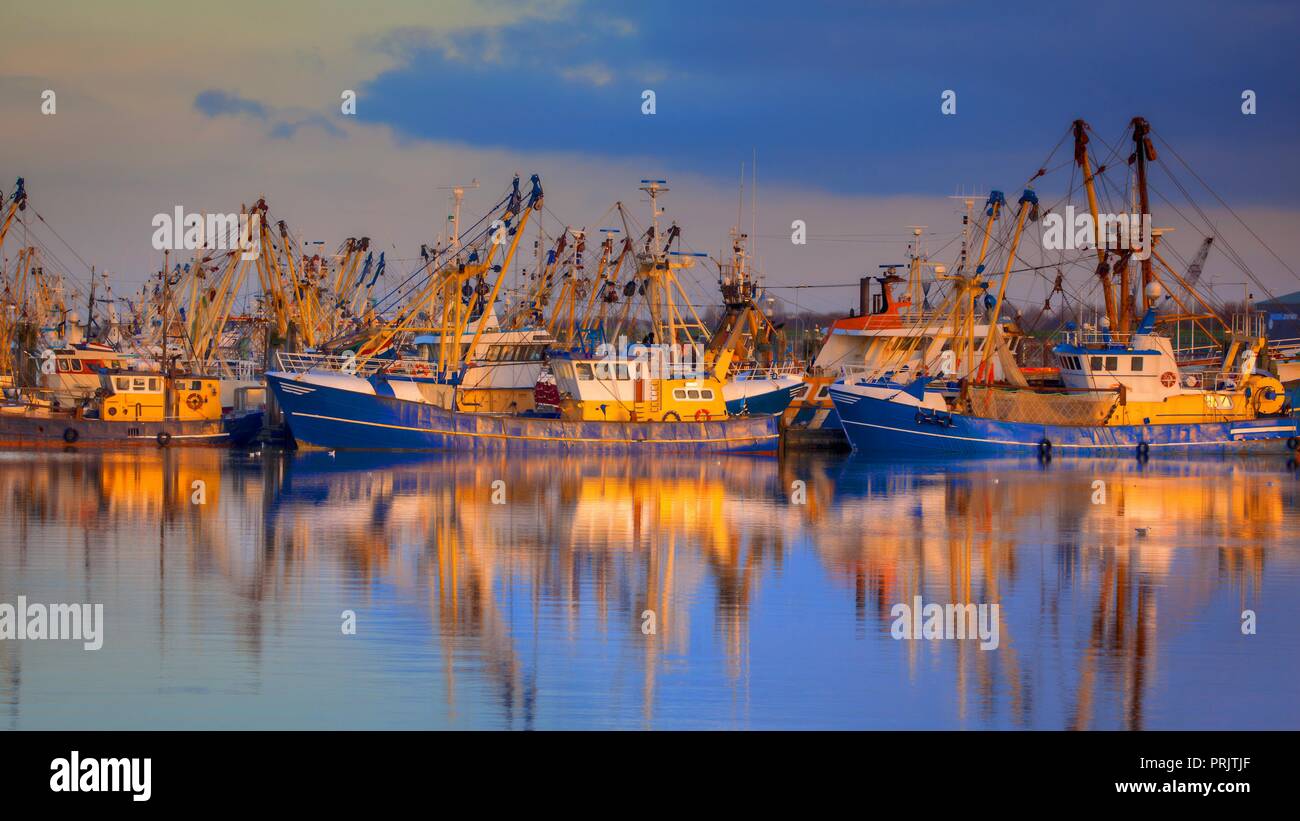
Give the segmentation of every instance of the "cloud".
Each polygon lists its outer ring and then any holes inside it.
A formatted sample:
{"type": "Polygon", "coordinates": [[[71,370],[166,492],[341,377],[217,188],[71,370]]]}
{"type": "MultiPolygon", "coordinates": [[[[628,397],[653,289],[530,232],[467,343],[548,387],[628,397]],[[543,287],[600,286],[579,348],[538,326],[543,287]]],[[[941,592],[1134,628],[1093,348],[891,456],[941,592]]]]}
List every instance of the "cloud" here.
{"type": "Polygon", "coordinates": [[[238,94],[214,89],[201,91],[194,99],[194,108],[208,117],[246,115],[265,120],[268,115],[267,107],[256,101],[242,97],[238,94]]]}
{"type": "Polygon", "coordinates": [[[560,70],[560,74],[564,79],[587,84],[598,87],[608,86],[614,79],[614,75],[607,65],[597,62],[560,70]]]}
{"type": "Polygon", "coordinates": [[[243,97],[236,93],[212,89],[199,92],[194,101],[194,108],[208,118],[227,116],[244,117],[271,123],[268,134],[273,139],[291,139],[302,129],[307,128],[318,129],[333,137],[343,138],[347,135],[341,128],[324,115],[317,113],[291,111],[276,109],[255,100],[243,97]]]}

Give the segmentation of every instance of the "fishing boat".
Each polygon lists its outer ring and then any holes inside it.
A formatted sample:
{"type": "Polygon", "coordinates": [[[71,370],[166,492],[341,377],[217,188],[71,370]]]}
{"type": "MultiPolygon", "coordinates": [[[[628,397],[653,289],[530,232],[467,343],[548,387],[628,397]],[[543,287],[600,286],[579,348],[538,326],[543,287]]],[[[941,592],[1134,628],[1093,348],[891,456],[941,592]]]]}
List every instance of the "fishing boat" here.
{"type": "Polygon", "coordinates": [[[733,346],[732,361],[722,387],[727,413],[734,415],[780,414],[809,389],[804,379],[804,366],[793,362],[777,360],[784,353],[785,338],[783,329],[777,326],[762,308],[763,292],[752,276],[749,267],[750,255],[745,244],[749,237],[736,226],[731,230],[732,250],[730,261],[718,263],[718,281],[723,301],[724,312],[710,338],[733,346]]]}
{"type": "MultiPolygon", "coordinates": [[[[911,226],[913,239],[909,245],[907,264],[881,264],[882,276],[862,276],[859,285],[859,311],[832,322],[817,355],[804,378],[806,393],[794,399],[782,416],[788,447],[814,449],[836,449],[849,447],[840,418],[829,395],[830,385],[847,374],[863,375],[886,369],[908,375],[928,361],[938,362],[942,378],[933,387],[951,395],[957,391],[956,376],[961,366],[961,350],[952,351],[951,341],[954,336],[947,299],[941,297],[937,276],[945,275],[947,266],[930,260],[921,247],[923,226],[911,226]],[[906,266],[906,278],[897,272],[906,266]]],[[[989,332],[989,324],[981,319],[971,327],[977,354],[989,332]]],[[[1002,332],[1013,353],[1021,340],[1012,323],[1003,323],[1002,332]]],[[[1001,361],[994,359],[986,366],[993,379],[1003,378],[1001,361]]],[[[967,236],[965,232],[957,269],[965,268],[967,236]]]]}
{"type": "Polygon", "coordinates": [[[988,385],[970,387],[964,404],[929,388],[933,379],[922,376],[903,383],[886,378],[845,380],[833,384],[829,392],[853,449],[867,453],[935,453],[988,456],[1019,452],[1043,456],[1129,453],[1142,457],[1152,453],[1221,452],[1244,450],[1296,450],[1298,431],[1279,380],[1253,370],[1250,350],[1239,367],[1211,374],[1183,373],[1166,338],[1153,334],[1154,313],[1149,313],[1131,340],[1074,341],[1057,346],[1065,388],[1037,390],[988,385]]]}
{"type": "MultiPolygon", "coordinates": [[[[557,415],[467,408],[461,396],[477,388],[465,380],[478,369],[485,324],[477,319],[489,315],[529,219],[542,206],[541,182],[534,175],[532,190],[525,204],[516,178],[512,192],[499,204],[494,223],[508,232],[506,242],[492,229],[471,240],[474,252],[433,272],[428,283],[409,300],[407,308],[350,357],[333,356],[317,360],[306,370],[296,370],[282,357],[281,368],[266,376],[297,443],[330,449],[437,450],[441,449],[526,448],[776,452],[779,436],[776,416],[728,416],[722,396],[722,383],[739,330],[698,358],[687,372],[677,365],[661,368],[652,342],[645,359],[626,357],[604,342],[600,349],[552,350],[549,355],[556,388],[557,415]],[[429,375],[402,381],[400,393],[379,353],[392,348],[394,340],[411,331],[418,309],[438,302],[441,339],[469,340],[463,344],[429,345],[439,353],[429,375]],[[493,281],[484,289],[469,283],[493,281]]],[[[673,258],[655,224],[647,234],[647,248],[638,255],[644,293],[650,293],[655,323],[664,322],[657,345],[678,349],[679,314],[663,299],[676,288],[673,271],[691,264],[690,259],[673,258]]],[[[663,190],[660,181],[643,181],[657,217],[656,195],[663,190]]]]}
{"type": "Polygon", "coordinates": [[[99,391],[74,406],[55,406],[52,402],[28,397],[22,401],[0,405],[0,446],[50,446],[71,447],[137,445],[244,445],[253,439],[262,427],[261,410],[222,414],[218,379],[185,375],[166,377],[156,371],[123,371],[101,373],[99,391]]]}
{"type": "MultiPolygon", "coordinates": [[[[987,203],[983,250],[973,273],[952,278],[957,298],[950,326],[961,331],[952,337],[965,362],[956,396],[936,389],[935,360],[926,359],[916,368],[887,367],[834,382],[828,392],[854,450],[867,453],[932,453],[985,456],[1021,453],[1040,456],[1130,453],[1145,459],[1151,454],[1253,450],[1294,451],[1298,443],[1297,423],[1278,377],[1257,367],[1268,346],[1267,338],[1228,338],[1222,356],[1212,367],[1193,370],[1181,366],[1168,336],[1159,332],[1158,308],[1170,299],[1181,306],[1184,301],[1167,291],[1151,260],[1157,260],[1174,281],[1187,285],[1158,252],[1162,234],[1155,231],[1145,259],[1136,245],[1114,249],[1097,233],[1089,249],[1095,249],[1107,312],[1098,329],[1067,325],[1061,342],[1053,348],[1061,377],[1056,385],[1030,386],[1007,346],[998,321],[1027,220],[1038,215],[1038,196],[1028,188],[1020,199],[996,296],[984,276],[987,243],[1005,199],[995,191],[987,203]],[[1129,263],[1140,260],[1142,316],[1134,328],[1131,313],[1138,301],[1129,279],[1129,263]],[[993,329],[980,352],[971,330],[981,309],[993,329]],[[985,369],[994,359],[1002,363],[1004,378],[995,381],[985,369]]],[[[1155,158],[1145,121],[1136,117],[1132,124],[1137,195],[1146,214],[1146,164],[1155,158]]],[[[1097,199],[1086,144],[1086,123],[1074,123],[1076,156],[1097,227],[1097,199]]]]}

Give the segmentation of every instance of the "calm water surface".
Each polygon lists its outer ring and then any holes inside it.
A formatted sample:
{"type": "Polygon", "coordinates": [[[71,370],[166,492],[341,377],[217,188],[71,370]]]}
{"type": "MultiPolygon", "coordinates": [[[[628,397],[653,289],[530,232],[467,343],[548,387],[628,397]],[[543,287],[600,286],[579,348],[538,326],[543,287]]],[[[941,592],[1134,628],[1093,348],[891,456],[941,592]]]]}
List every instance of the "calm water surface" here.
{"type": "Polygon", "coordinates": [[[106,643],[95,653],[69,641],[0,640],[0,728],[1300,728],[1300,479],[1280,461],[1031,461],[885,464],[847,457],[662,459],[291,454],[169,449],[121,453],[0,453],[0,601],[103,602],[106,643]],[[919,595],[927,602],[998,602],[1001,645],[985,652],[976,641],[902,641],[891,638],[891,607],[919,595]],[[1257,612],[1258,633],[1242,635],[1242,610],[1257,612]],[[342,631],[344,610],[356,613],[356,636],[342,631]],[[1096,480],[1105,482],[1105,504],[1094,504],[1096,480]],[[205,483],[205,504],[194,504],[195,482],[205,483]]]}

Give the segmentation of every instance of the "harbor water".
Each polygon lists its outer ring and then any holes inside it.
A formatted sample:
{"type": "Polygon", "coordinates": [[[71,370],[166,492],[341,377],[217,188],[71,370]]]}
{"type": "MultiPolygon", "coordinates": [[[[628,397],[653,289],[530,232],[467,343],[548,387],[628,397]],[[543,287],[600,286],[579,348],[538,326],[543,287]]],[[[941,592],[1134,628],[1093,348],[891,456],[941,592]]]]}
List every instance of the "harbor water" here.
{"type": "Polygon", "coordinates": [[[0,728],[753,729],[1071,729],[1300,728],[1300,538],[1300,479],[1285,457],[1155,460],[882,461],[842,455],[654,458],[544,454],[529,457],[169,449],[0,453],[0,603],[102,603],[102,648],[66,640],[0,640],[0,728]],[[996,605],[996,639],[899,636],[898,607],[920,603],[996,605]]]}

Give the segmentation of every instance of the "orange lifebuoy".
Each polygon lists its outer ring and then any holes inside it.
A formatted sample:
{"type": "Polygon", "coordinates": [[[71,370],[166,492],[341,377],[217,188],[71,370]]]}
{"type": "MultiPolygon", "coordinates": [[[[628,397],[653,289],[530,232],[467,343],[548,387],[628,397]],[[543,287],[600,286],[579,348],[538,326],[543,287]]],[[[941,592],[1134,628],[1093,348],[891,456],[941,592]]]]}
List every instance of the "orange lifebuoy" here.
{"type": "Polygon", "coordinates": [[[710,421],[711,415],[707,409],[701,408],[695,413],[694,417],[695,421],[710,421]]]}
{"type": "Polygon", "coordinates": [[[197,410],[202,407],[204,400],[200,394],[196,393],[190,393],[186,399],[186,405],[192,410],[197,410]]]}
{"type": "Polygon", "coordinates": [[[1162,385],[1167,388],[1174,386],[1177,380],[1175,375],[1171,372],[1167,371],[1162,373],[1160,379],[1162,385]]]}

